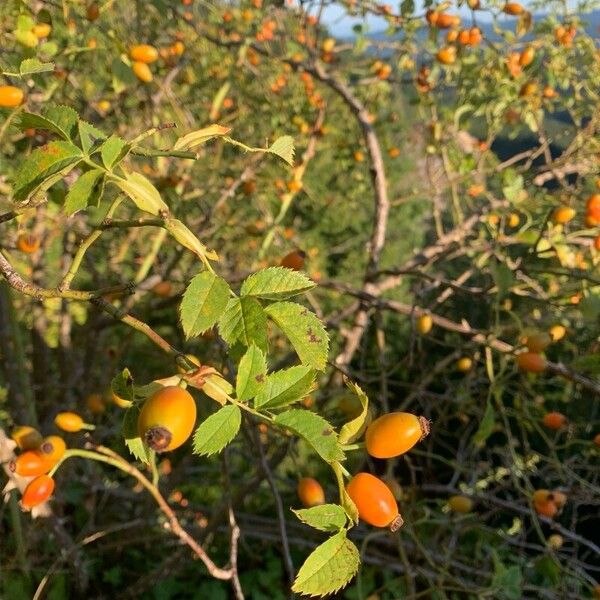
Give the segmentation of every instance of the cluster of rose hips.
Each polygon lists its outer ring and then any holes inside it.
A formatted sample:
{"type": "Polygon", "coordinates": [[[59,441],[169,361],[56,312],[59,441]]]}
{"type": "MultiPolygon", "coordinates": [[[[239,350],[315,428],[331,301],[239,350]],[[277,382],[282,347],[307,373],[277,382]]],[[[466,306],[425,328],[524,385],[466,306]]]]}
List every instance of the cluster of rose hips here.
{"type": "MultiPolygon", "coordinates": [[[[403,412],[394,412],[379,417],[368,426],[365,433],[365,443],[367,452],[373,457],[381,459],[394,458],[406,453],[417,443],[429,434],[430,424],[426,418],[403,412]]],[[[360,519],[375,527],[389,528],[393,532],[400,528],[403,523],[394,494],[388,485],[382,480],[367,472],[358,472],[347,485],[346,491],[356,506],[360,519]]],[[[319,482],[312,478],[302,478],[298,485],[298,495],[304,506],[310,507],[325,503],[324,491],[319,482]]]]}
{"type": "MultiPolygon", "coordinates": [[[[54,479],[48,474],[61,460],[65,454],[67,447],[64,439],[56,434],[43,437],[41,433],[31,426],[24,425],[18,427],[12,432],[11,436],[20,452],[9,464],[10,471],[22,477],[31,479],[24,490],[21,502],[22,509],[28,511],[47,500],[53,493],[55,486],[54,479]]],[[[73,432],[92,427],[84,423],[83,419],[75,413],[63,412],[56,416],[55,423],[59,429],[69,432],[73,432]]]]}

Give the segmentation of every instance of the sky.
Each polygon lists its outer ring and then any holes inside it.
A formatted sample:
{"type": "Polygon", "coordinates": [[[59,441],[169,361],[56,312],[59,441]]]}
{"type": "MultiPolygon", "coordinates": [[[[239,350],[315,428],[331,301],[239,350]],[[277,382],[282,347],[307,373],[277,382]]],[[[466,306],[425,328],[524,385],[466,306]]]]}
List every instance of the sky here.
{"type": "MultiPolygon", "coordinates": [[[[349,35],[352,31],[352,26],[356,23],[364,23],[364,19],[352,19],[345,14],[345,11],[338,6],[334,5],[326,8],[323,15],[323,21],[330,27],[332,32],[338,36],[344,36],[349,35]]],[[[370,16],[367,20],[370,31],[379,31],[386,28],[386,23],[384,19],[370,16]]],[[[478,20],[484,22],[489,21],[488,12],[483,12],[478,15],[478,20]]],[[[381,3],[391,4],[395,8],[400,4],[400,0],[381,0],[381,3]]],[[[457,12],[463,16],[467,16],[471,13],[467,7],[463,7],[457,12]]],[[[415,0],[415,4],[417,11],[423,10],[423,0],[415,0]]],[[[527,7],[531,6],[533,2],[529,0],[521,0],[521,4],[527,7]]],[[[569,7],[576,6],[576,0],[572,0],[568,2],[569,7]]],[[[541,2],[537,1],[538,7],[541,2]]]]}

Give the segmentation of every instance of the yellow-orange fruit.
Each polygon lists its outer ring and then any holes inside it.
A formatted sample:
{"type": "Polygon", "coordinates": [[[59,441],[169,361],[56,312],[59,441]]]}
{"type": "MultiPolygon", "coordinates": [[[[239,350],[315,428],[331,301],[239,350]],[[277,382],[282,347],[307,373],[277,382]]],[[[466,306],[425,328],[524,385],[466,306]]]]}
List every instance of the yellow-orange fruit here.
{"type": "Polygon", "coordinates": [[[535,56],[535,49],[531,46],[527,46],[521,53],[519,57],[519,64],[523,67],[530,65],[533,61],[535,56]]]}
{"type": "Polygon", "coordinates": [[[161,281],[152,287],[152,291],[155,295],[161,297],[165,298],[170,296],[172,292],[172,284],[167,281],[161,281]]]}
{"type": "Polygon", "coordinates": [[[348,494],[356,506],[360,518],[367,523],[376,527],[386,527],[394,532],[402,526],[403,521],[398,511],[397,503],[391,490],[383,481],[368,473],[362,472],[355,475],[349,483],[346,488],[348,494]]]}
{"type": "Polygon", "coordinates": [[[448,46],[439,50],[436,55],[437,60],[441,63],[445,65],[449,65],[453,64],[456,60],[456,48],[453,46],[448,46]]]}
{"type": "Polygon", "coordinates": [[[555,503],[550,500],[545,500],[547,501],[534,502],[533,506],[537,513],[546,517],[553,518],[558,513],[558,509],[555,503]]]}
{"type": "Polygon", "coordinates": [[[18,448],[22,450],[34,450],[38,449],[43,440],[42,435],[34,428],[30,426],[20,426],[12,430],[11,437],[16,443],[18,448]]]}
{"type": "Polygon", "coordinates": [[[305,265],[306,253],[301,250],[294,250],[286,255],[281,259],[280,264],[283,267],[291,269],[296,271],[300,271],[304,270],[305,265]]]}
{"type": "Polygon", "coordinates": [[[575,209],[567,206],[562,206],[556,208],[553,213],[552,219],[555,224],[565,224],[572,220],[575,217],[576,213],[575,209]]]}
{"type": "Polygon", "coordinates": [[[444,29],[452,27],[456,27],[460,26],[461,20],[459,16],[441,12],[437,14],[437,18],[435,24],[435,26],[441,29],[444,29]]]}
{"type": "Polygon", "coordinates": [[[545,414],[542,420],[543,424],[548,428],[553,430],[557,430],[563,428],[567,423],[567,419],[565,415],[559,412],[556,411],[545,414]]]}
{"type": "Polygon", "coordinates": [[[383,415],[371,423],[366,430],[365,437],[367,450],[370,455],[377,458],[389,458],[398,456],[407,452],[418,442],[425,438],[429,433],[430,428],[429,421],[424,417],[402,412],[395,412],[383,415]]]}
{"type": "Polygon", "coordinates": [[[51,24],[45,23],[40,23],[33,26],[32,30],[35,36],[39,39],[45,38],[49,35],[52,30],[51,24]]]}
{"type": "Polygon", "coordinates": [[[146,64],[150,64],[154,62],[159,58],[159,54],[156,48],[150,45],[146,44],[136,45],[130,48],[130,56],[132,60],[138,62],[146,64]]]}
{"type": "Polygon", "coordinates": [[[539,353],[545,350],[552,342],[552,337],[547,333],[537,333],[528,336],[525,342],[527,347],[530,352],[539,353]]]}
{"type": "Polygon", "coordinates": [[[433,326],[433,321],[430,315],[425,314],[419,317],[416,322],[416,329],[421,335],[425,335],[430,332],[433,326]]]}
{"type": "Polygon", "coordinates": [[[147,64],[142,62],[137,61],[132,64],[132,69],[137,78],[144,83],[148,83],[152,81],[153,77],[152,72],[147,64]]]}
{"type": "Polygon", "coordinates": [[[306,477],[299,480],[297,487],[297,493],[301,502],[307,509],[325,503],[325,496],[324,491],[320,483],[315,478],[306,477]]]}
{"type": "Polygon", "coordinates": [[[95,393],[87,396],[85,402],[87,408],[92,414],[96,415],[100,415],[104,413],[106,409],[104,398],[99,394],[95,393]]]}
{"type": "Polygon", "coordinates": [[[84,428],[85,424],[81,416],[73,412],[62,412],[57,414],[54,420],[55,424],[60,429],[67,432],[77,432],[84,428]]]}
{"type": "Polygon", "coordinates": [[[462,357],[457,361],[456,366],[458,371],[465,373],[471,370],[473,362],[471,358],[469,357],[462,357]]]}
{"type": "Polygon", "coordinates": [[[559,534],[552,534],[547,538],[547,542],[550,547],[556,550],[561,548],[564,542],[563,537],[559,534]]]}
{"type": "Polygon", "coordinates": [[[36,235],[23,233],[18,236],[16,245],[18,249],[22,252],[26,254],[31,254],[38,250],[40,246],[41,242],[40,238],[36,235]]]}
{"type": "Polygon", "coordinates": [[[448,504],[450,508],[453,512],[464,514],[471,512],[473,508],[474,504],[472,499],[466,496],[462,495],[454,495],[449,498],[448,504]]]}
{"type": "Polygon", "coordinates": [[[532,352],[523,352],[517,356],[517,363],[520,369],[526,372],[539,373],[544,371],[546,367],[546,360],[540,354],[532,352]]]}
{"type": "Polygon", "coordinates": [[[561,339],[566,335],[566,328],[559,324],[552,326],[549,330],[549,334],[551,337],[553,342],[559,341],[561,339]]]}
{"type": "Polygon", "coordinates": [[[515,2],[507,2],[503,7],[503,11],[506,15],[517,16],[523,14],[525,11],[524,7],[520,4],[515,2]]]}
{"type": "Polygon", "coordinates": [[[147,446],[158,452],[171,451],[182,445],[190,437],[196,421],[196,404],[190,393],[185,389],[175,386],[167,386],[158,391],[145,402],[138,417],[138,429],[140,436],[147,446]]]}
{"type": "Polygon", "coordinates": [[[47,500],[53,493],[55,486],[55,482],[50,476],[43,474],[30,482],[26,488],[25,488],[21,502],[21,506],[23,510],[27,511],[47,500]]]}
{"type": "Polygon", "coordinates": [[[45,459],[54,464],[62,458],[67,448],[64,439],[59,436],[52,435],[45,437],[39,448],[39,451],[45,459]]]}
{"type": "Polygon", "coordinates": [[[19,455],[9,463],[9,469],[18,475],[25,477],[34,477],[48,472],[54,464],[46,458],[42,453],[37,450],[27,450],[19,455]]]}

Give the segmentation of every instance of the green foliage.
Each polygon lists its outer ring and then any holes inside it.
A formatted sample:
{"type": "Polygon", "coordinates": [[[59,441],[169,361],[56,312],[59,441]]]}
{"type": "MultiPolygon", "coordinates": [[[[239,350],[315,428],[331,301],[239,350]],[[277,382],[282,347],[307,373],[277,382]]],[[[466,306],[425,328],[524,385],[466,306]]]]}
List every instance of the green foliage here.
{"type": "Polygon", "coordinates": [[[255,407],[263,409],[270,409],[283,407],[298,401],[305,397],[314,388],[315,378],[315,372],[311,367],[304,365],[297,365],[284,370],[274,372],[267,375],[261,384],[256,395],[255,402],[255,407]]]}
{"type": "Polygon", "coordinates": [[[195,276],[186,289],[180,307],[180,320],[187,339],[201,334],[213,326],[225,310],[229,299],[229,286],[223,279],[210,272],[206,271],[195,276]]]}
{"type": "Polygon", "coordinates": [[[346,532],[342,530],[315,549],[307,559],[298,573],[292,589],[296,592],[311,596],[321,596],[333,593],[346,585],[357,572],[359,565],[359,553],[356,547],[346,536],[346,532]]]}
{"type": "Polygon", "coordinates": [[[209,417],[195,430],[193,441],[193,450],[195,454],[209,456],[223,450],[235,437],[239,430],[241,423],[241,410],[235,405],[231,404],[221,408],[215,413],[209,417]]]}
{"type": "Polygon", "coordinates": [[[307,441],[320,456],[327,462],[332,462],[342,460],[344,455],[338,443],[337,434],[329,423],[324,418],[317,414],[306,410],[298,409],[292,409],[279,414],[275,418],[275,423],[280,426],[289,429],[307,441]]]}
{"type": "Polygon", "coordinates": [[[334,504],[325,504],[307,509],[293,510],[294,514],[304,523],[313,528],[323,531],[337,531],[343,528],[347,520],[345,511],[342,507],[334,504]]]}
{"type": "Polygon", "coordinates": [[[267,364],[265,355],[256,345],[251,344],[240,361],[236,379],[236,390],[237,398],[241,401],[247,401],[255,397],[264,385],[267,371],[267,364]]]}

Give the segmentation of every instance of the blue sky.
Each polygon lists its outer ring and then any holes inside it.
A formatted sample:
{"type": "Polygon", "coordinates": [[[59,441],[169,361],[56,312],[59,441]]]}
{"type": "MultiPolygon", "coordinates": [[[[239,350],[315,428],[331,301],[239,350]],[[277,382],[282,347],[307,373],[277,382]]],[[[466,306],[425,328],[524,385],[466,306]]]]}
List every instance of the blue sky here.
{"type": "MultiPolygon", "coordinates": [[[[340,36],[344,36],[351,33],[353,24],[365,21],[361,19],[352,19],[346,16],[345,11],[338,6],[334,6],[325,8],[324,15],[324,22],[328,24],[335,35],[340,36]]],[[[370,31],[378,31],[386,28],[386,21],[381,18],[371,17],[367,20],[370,31]]],[[[483,12],[478,14],[478,20],[484,22],[489,19],[489,13],[483,12]]],[[[457,12],[467,17],[470,13],[468,8],[464,7],[457,12]]],[[[415,4],[418,10],[422,10],[423,4],[422,0],[415,0],[415,4]]],[[[526,0],[521,0],[521,4],[525,6],[531,6],[533,2],[526,0]]],[[[395,1],[387,0],[395,9],[401,2],[395,1]]],[[[577,5],[574,0],[567,3],[572,6],[577,5]]],[[[540,3],[538,0],[537,4],[539,7],[540,3]]],[[[385,1],[381,0],[382,4],[385,1]]]]}

